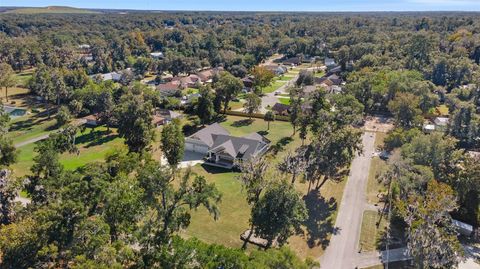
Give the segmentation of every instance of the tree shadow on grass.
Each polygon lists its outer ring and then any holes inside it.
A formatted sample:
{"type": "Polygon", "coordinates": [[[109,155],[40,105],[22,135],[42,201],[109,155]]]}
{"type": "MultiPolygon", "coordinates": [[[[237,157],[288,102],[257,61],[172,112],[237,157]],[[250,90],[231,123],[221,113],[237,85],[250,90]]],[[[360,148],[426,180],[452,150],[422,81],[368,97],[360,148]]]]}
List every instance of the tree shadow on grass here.
{"type": "Polygon", "coordinates": [[[113,140],[117,138],[119,136],[115,134],[114,133],[113,135],[111,131],[103,130],[96,130],[98,131],[94,131],[87,133],[83,134],[79,136],[75,139],[76,144],[86,144],[85,147],[86,148],[104,144],[113,140]]]}
{"type": "Polygon", "coordinates": [[[231,126],[236,127],[241,127],[250,125],[254,122],[253,121],[252,119],[242,119],[244,120],[239,120],[232,123],[231,126]]]}
{"type": "MultiPolygon", "coordinates": [[[[33,126],[41,124],[46,121],[51,120],[47,118],[49,117],[42,116],[36,115],[32,116],[24,120],[22,120],[16,121],[11,124],[10,129],[11,132],[23,130],[26,131],[30,130],[34,127],[33,126]]],[[[47,130],[52,127],[53,126],[49,126],[48,128],[47,126],[47,130]]]]}
{"type": "Polygon", "coordinates": [[[330,234],[335,234],[339,231],[334,226],[334,219],[331,217],[337,208],[337,203],[335,199],[331,197],[328,201],[323,197],[321,196],[319,192],[315,190],[312,190],[303,198],[306,204],[308,212],[308,218],[304,224],[308,233],[307,235],[307,243],[310,248],[321,246],[324,250],[328,245],[330,241],[327,237],[330,234]]]}
{"type": "Polygon", "coordinates": [[[202,168],[208,173],[211,174],[213,174],[228,173],[233,171],[225,168],[224,168],[212,166],[205,164],[201,164],[202,168]]]}
{"type": "Polygon", "coordinates": [[[271,152],[273,155],[277,155],[280,152],[284,150],[286,145],[287,145],[294,140],[293,139],[292,137],[284,137],[280,139],[275,145],[271,146],[271,152]]]}

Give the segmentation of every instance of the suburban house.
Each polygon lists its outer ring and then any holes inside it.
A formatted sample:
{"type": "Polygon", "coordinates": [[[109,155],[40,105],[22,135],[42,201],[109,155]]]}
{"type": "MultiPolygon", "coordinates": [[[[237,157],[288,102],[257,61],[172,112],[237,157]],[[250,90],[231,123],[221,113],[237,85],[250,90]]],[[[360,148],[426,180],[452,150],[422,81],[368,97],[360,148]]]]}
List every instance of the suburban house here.
{"type": "Polygon", "coordinates": [[[156,127],[157,127],[170,123],[173,119],[180,118],[183,116],[183,115],[174,111],[165,109],[158,109],[160,110],[156,110],[153,116],[152,120],[152,124],[156,127]]]}
{"type": "Polygon", "coordinates": [[[122,76],[122,74],[118,72],[111,72],[109,73],[99,74],[91,75],[90,77],[93,79],[98,79],[102,81],[107,81],[111,80],[115,82],[117,82],[121,80],[122,76]]]}
{"type": "Polygon", "coordinates": [[[161,52],[154,52],[150,53],[150,56],[155,59],[162,59],[164,58],[164,54],[161,52]]]}
{"type": "Polygon", "coordinates": [[[337,85],[337,86],[342,84],[343,81],[338,75],[334,74],[333,74],[328,77],[328,79],[334,84],[332,85],[337,85]]]}
{"type": "Polygon", "coordinates": [[[158,115],[154,114],[152,118],[152,124],[156,127],[158,128],[159,127],[165,124],[165,119],[162,117],[158,115]]]}
{"type": "Polygon", "coordinates": [[[278,65],[272,64],[274,65],[264,65],[265,68],[272,72],[276,75],[279,76],[284,74],[288,71],[287,67],[286,67],[282,65],[278,65]]]}
{"type": "Polygon", "coordinates": [[[287,59],[282,62],[285,65],[289,65],[293,66],[300,65],[302,63],[302,59],[299,57],[292,57],[287,59]]]}
{"type": "Polygon", "coordinates": [[[174,119],[181,118],[183,117],[183,115],[177,112],[170,110],[164,109],[160,109],[156,111],[155,114],[156,115],[163,118],[164,120],[163,124],[169,123],[170,122],[174,119]]]}
{"type": "Polygon", "coordinates": [[[162,96],[174,96],[180,93],[180,88],[178,83],[171,82],[167,82],[169,83],[159,84],[156,89],[159,91],[162,96]]]}
{"type": "Polygon", "coordinates": [[[277,115],[288,116],[290,111],[291,106],[289,105],[284,104],[280,103],[275,103],[273,107],[271,109],[273,113],[277,115]]]}
{"type": "Polygon", "coordinates": [[[324,61],[325,66],[330,67],[335,66],[336,64],[334,59],[332,58],[326,57],[324,61]]]}
{"type": "Polygon", "coordinates": [[[212,82],[213,77],[220,72],[224,70],[223,69],[222,67],[217,67],[219,68],[212,68],[198,72],[196,75],[200,78],[201,82],[205,83],[209,83],[212,82]]]}
{"type": "Polygon", "coordinates": [[[241,160],[246,161],[254,157],[264,154],[269,148],[270,141],[257,133],[253,133],[243,137],[239,137],[231,136],[227,130],[217,123],[215,123],[204,128],[185,139],[185,150],[191,152],[197,153],[205,155],[206,164],[228,168],[232,168],[237,160],[241,160]]]}
{"type": "Polygon", "coordinates": [[[98,115],[96,114],[91,114],[81,118],[83,119],[85,123],[84,124],[88,126],[92,126],[93,127],[98,126],[99,123],[97,117],[98,119],[98,115]]]}
{"type": "Polygon", "coordinates": [[[449,118],[443,117],[438,117],[434,119],[435,129],[437,131],[445,132],[447,129],[449,121],[449,118]]]}
{"type": "Polygon", "coordinates": [[[174,77],[172,80],[173,83],[177,83],[178,84],[180,88],[193,88],[197,87],[198,84],[201,83],[201,80],[199,76],[193,74],[186,77],[174,77]]]}

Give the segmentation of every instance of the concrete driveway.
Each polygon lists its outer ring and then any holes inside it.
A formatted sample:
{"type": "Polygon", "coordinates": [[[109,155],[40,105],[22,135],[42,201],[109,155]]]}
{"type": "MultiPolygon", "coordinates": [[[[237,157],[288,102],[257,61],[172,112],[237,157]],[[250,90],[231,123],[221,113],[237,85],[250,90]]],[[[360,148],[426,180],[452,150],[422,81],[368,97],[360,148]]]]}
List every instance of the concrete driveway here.
{"type": "MultiPolygon", "coordinates": [[[[202,154],[190,151],[185,150],[183,160],[179,163],[178,168],[185,168],[199,164],[203,164],[205,162],[203,159],[205,156],[205,154],[202,154]]],[[[162,156],[160,160],[160,164],[163,165],[167,165],[168,163],[167,159],[163,156],[162,156]]]]}

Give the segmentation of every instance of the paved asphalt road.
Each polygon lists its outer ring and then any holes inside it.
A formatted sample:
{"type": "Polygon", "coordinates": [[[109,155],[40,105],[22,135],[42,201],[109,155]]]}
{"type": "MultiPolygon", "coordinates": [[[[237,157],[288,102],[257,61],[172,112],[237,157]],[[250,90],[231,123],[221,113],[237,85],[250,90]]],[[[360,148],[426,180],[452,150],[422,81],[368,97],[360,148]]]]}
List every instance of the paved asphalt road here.
{"type": "Polygon", "coordinates": [[[366,205],[366,197],[365,195],[372,153],[374,152],[375,133],[365,132],[362,138],[363,144],[363,154],[356,157],[352,163],[349,177],[346,184],[335,225],[337,232],[331,238],[330,243],[320,261],[320,265],[322,269],[351,269],[356,266],[354,264],[358,255],[358,244],[360,235],[363,212],[366,205]]]}

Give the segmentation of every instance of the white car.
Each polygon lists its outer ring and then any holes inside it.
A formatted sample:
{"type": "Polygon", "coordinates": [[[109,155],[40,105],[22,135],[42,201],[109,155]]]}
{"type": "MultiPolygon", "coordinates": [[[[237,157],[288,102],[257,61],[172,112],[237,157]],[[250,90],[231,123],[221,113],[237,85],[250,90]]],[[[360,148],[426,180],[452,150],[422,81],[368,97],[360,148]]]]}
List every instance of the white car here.
{"type": "Polygon", "coordinates": [[[277,90],[277,91],[274,92],[274,95],[280,95],[281,93],[281,92],[277,90]]]}

